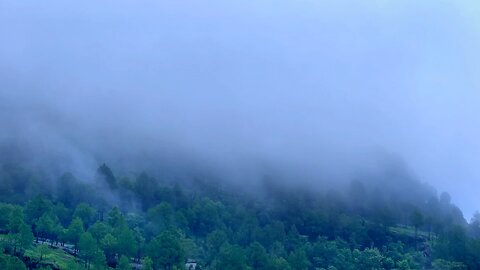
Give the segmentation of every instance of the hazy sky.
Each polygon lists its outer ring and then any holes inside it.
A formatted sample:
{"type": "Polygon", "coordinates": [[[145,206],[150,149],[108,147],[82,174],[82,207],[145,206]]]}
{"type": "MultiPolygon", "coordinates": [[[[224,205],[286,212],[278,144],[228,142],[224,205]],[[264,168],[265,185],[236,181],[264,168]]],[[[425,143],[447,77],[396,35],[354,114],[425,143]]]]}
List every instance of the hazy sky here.
{"type": "Polygon", "coordinates": [[[300,1],[224,1],[203,0],[139,1],[0,1],[0,139],[20,138],[44,152],[63,157],[68,154],[71,164],[88,167],[98,161],[93,156],[108,152],[121,156],[150,157],[150,152],[162,152],[166,162],[182,158],[185,167],[200,160],[215,169],[236,173],[237,177],[262,163],[311,172],[308,177],[322,175],[331,177],[369,162],[371,153],[386,152],[401,156],[420,179],[434,185],[440,191],[448,191],[467,216],[480,207],[480,118],[480,5],[478,1],[300,1]]]}

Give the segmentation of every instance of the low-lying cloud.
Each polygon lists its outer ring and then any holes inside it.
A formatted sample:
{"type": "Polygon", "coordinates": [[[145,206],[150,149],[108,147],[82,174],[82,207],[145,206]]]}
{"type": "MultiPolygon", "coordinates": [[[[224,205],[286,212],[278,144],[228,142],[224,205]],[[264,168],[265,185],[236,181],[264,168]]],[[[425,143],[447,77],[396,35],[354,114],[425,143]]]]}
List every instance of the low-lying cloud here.
{"type": "Polygon", "coordinates": [[[200,172],[239,181],[261,178],[272,171],[299,182],[320,183],[349,179],[356,173],[376,167],[386,155],[401,156],[419,178],[452,193],[454,199],[469,215],[476,207],[478,199],[472,187],[479,179],[479,104],[480,22],[473,14],[477,4],[448,1],[430,3],[375,1],[341,1],[334,4],[321,1],[278,2],[262,1],[253,3],[212,1],[190,2],[166,1],[119,1],[70,3],[0,1],[0,137],[8,160],[13,154],[5,149],[25,149],[15,153],[33,164],[71,171],[86,178],[100,162],[112,163],[125,170],[155,169],[177,173],[200,172]]]}

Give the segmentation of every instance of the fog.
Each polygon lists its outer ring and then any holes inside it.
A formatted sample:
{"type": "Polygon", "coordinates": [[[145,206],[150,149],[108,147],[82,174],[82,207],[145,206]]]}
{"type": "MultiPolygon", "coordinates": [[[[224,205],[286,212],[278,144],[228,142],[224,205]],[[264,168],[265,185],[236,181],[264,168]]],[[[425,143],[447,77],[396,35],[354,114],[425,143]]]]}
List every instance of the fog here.
{"type": "Polygon", "coordinates": [[[402,160],[416,178],[431,184],[441,191],[448,191],[468,217],[477,209],[480,202],[475,187],[479,182],[480,94],[480,5],[473,1],[269,1],[80,1],[0,1],[0,121],[3,158],[19,156],[33,164],[71,171],[86,179],[98,164],[105,162],[126,170],[156,169],[178,174],[189,172],[211,174],[224,179],[253,182],[273,172],[291,181],[319,186],[352,178],[356,173],[381,167],[390,160],[402,160]]]}

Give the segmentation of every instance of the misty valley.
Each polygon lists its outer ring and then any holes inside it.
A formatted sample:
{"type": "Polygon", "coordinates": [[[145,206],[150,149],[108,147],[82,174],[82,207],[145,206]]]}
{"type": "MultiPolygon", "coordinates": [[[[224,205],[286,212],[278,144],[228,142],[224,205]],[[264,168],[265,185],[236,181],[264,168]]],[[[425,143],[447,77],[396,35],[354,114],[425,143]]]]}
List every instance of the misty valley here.
{"type": "Polygon", "coordinates": [[[352,181],[341,190],[335,189],[316,190],[304,185],[284,185],[267,178],[254,190],[227,182],[199,177],[181,180],[157,178],[145,172],[118,175],[104,163],[93,173],[92,179],[82,180],[67,172],[52,180],[51,175],[13,163],[3,163],[0,169],[0,234],[2,253],[0,260],[0,269],[123,269],[153,269],[160,270],[187,269],[244,270],[251,269],[273,270],[362,269],[478,269],[480,258],[480,214],[467,223],[458,207],[452,204],[447,193],[437,194],[433,188],[413,179],[405,172],[396,168],[387,169],[381,177],[403,179],[390,185],[386,182],[367,178],[352,181]]]}

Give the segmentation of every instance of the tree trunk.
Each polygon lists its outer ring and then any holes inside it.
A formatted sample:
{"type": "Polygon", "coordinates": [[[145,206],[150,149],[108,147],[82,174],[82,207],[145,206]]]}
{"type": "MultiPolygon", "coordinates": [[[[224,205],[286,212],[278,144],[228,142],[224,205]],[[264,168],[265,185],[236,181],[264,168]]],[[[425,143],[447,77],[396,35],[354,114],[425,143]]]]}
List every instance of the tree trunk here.
{"type": "Polygon", "coordinates": [[[417,231],[418,229],[416,225],[415,227],[415,235],[414,236],[415,248],[416,252],[418,250],[417,243],[417,231]]]}

